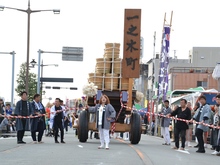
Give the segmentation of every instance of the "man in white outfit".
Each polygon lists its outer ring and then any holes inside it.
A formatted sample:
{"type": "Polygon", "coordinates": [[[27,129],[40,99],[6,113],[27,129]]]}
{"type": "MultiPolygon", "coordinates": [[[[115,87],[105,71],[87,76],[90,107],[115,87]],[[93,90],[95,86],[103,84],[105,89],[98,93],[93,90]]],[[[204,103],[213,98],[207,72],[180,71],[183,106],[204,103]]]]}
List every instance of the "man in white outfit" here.
{"type": "MultiPolygon", "coordinates": [[[[170,123],[170,118],[162,117],[161,128],[162,133],[164,140],[163,146],[164,145],[170,145],[171,142],[170,139],[169,127],[170,123]]],[[[165,115],[166,117],[166,115],[171,113],[171,110],[169,106],[169,102],[170,101],[166,100],[164,102],[164,108],[162,110],[161,115],[165,115]]]]}

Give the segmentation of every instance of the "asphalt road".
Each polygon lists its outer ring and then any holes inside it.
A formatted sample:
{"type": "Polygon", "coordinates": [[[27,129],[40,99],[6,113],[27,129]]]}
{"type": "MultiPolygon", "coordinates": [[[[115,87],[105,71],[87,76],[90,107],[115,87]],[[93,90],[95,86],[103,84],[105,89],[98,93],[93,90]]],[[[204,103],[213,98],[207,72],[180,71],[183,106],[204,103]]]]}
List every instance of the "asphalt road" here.
{"type": "Polygon", "coordinates": [[[23,139],[28,143],[23,145],[19,144],[20,145],[16,144],[16,138],[0,138],[0,165],[10,165],[14,164],[19,165],[46,165],[50,164],[57,165],[62,165],[66,164],[73,165],[145,165],[143,164],[152,165],[205,165],[209,164],[216,165],[220,163],[220,157],[211,155],[212,151],[209,149],[207,149],[205,154],[195,153],[196,149],[194,148],[187,148],[187,151],[180,151],[172,150],[170,146],[165,146],[161,145],[163,142],[162,138],[146,135],[142,135],[142,139],[138,145],[132,145],[127,141],[120,140],[116,139],[111,139],[110,150],[101,149],[97,149],[99,145],[99,140],[93,139],[88,139],[88,142],[84,143],[79,143],[77,138],[74,135],[72,131],[65,135],[65,140],[66,144],[55,144],[53,137],[43,137],[44,144],[33,144],[30,136],[27,136],[23,139]]]}

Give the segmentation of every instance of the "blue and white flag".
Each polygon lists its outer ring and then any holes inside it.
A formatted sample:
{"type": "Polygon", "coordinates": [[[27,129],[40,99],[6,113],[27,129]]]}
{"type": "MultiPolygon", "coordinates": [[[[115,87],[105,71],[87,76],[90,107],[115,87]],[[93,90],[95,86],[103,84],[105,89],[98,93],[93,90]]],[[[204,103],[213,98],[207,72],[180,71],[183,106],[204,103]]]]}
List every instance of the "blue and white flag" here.
{"type": "Polygon", "coordinates": [[[169,61],[169,57],[170,39],[170,26],[164,26],[164,28],[162,40],[162,44],[160,60],[160,66],[158,82],[158,100],[161,96],[165,101],[168,88],[168,73],[169,61]]]}

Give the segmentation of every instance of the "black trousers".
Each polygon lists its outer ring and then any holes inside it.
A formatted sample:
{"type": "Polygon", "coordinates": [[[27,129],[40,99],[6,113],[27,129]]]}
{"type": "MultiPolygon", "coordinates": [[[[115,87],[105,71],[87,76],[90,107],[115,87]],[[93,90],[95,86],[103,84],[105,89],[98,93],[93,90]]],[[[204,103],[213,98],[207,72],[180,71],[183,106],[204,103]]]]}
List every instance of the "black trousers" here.
{"type": "Polygon", "coordinates": [[[181,143],[182,143],[181,147],[184,148],[185,148],[186,134],[186,130],[184,129],[180,129],[176,127],[175,128],[175,133],[174,131],[175,137],[175,145],[178,149],[179,147],[179,135],[181,135],[181,143]]]}
{"type": "Polygon", "coordinates": [[[44,132],[43,125],[43,121],[39,121],[41,122],[38,122],[37,130],[36,131],[32,131],[31,134],[33,141],[37,141],[36,136],[36,132],[38,132],[38,142],[42,141],[42,137],[44,132]]]}
{"type": "Polygon", "coordinates": [[[220,146],[216,146],[215,150],[218,152],[220,152],[220,146]]]}
{"type": "Polygon", "coordinates": [[[63,126],[62,121],[55,121],[54,124],[54,135],[55,141],[57,141],[58,135],[59,129],[61,133],[61,141],[63,141],[64,137],[64,130],[63,126]]]}
{"type": "Polygon", "coordinates": [[[195,136],[196,135],[198,142],[199,149],[197,150],[201,151],[204,151],[205,150],[204,147],[203,133],[203,130],[198,128],[196,130],[195,136]]]}
{"type": "Polygon", "coordinates": [[[19,142],[23,141],[24,133],[25,133],[26,119],[20,119],[22,123],[23,127],[23,130],[21,130],[17,131],[17,141],[19,142]]]}
{"type": "Polygon", "coordinates": [[[69,121],[67,120],[65,121],[64,122],[64,127],[66,132],[68,132],[68,125],[69,121]]]}

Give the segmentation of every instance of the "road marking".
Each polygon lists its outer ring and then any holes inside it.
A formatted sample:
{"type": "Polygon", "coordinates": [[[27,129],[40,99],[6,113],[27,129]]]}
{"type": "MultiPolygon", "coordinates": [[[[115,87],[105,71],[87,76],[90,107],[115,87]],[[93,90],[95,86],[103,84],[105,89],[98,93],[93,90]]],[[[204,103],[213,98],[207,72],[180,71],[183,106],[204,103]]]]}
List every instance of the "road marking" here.
{"type": "Polygon", "coordinates": [[[144,156],[142,152],[134,147],[133,145],[129,144],[128,145],[132,148],[133,148],[141,159],[144,160],[144,156]]]}
{"type": "Polygon", "coordinates": [[[131,144],[129,144],[124,141],[120,139],[115,139],[121,142],[126,144],[134,150],[141,159],[142,160],[144,164],[149,165],[153,165],[153,164],[149,158],[147,159],[145,158],[143,153],[138,149],[131,144]]]}
{"type": "Polygon", "coordinates": [[[78,145],[79,148],[83,148],[83,146],[82,145],[78,145]]]}
{"type": "Polygon", "coordinates": [[[186,150],[176,150],[176,151],[188,154],[191,154],[186,150]]]}

